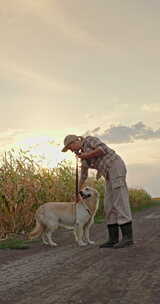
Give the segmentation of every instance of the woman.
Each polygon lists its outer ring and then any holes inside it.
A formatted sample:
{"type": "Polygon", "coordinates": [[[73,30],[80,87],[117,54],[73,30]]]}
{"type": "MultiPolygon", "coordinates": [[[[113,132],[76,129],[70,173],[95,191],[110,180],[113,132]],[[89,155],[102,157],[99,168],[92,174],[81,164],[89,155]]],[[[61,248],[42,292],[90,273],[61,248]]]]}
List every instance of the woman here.
{"type": "Polygon", "coordinates": [[[106,216],[107,222],[108,233],[109,237],[108,241],[101,245],[100,244],[100,248],[122,248],[133,244],[132,221],[131,209],[130,208],[128,190],[126,182],[126,167],[124,162],[119,155],[117,155],[115,151],[110,148],[97,137],[89,136],[83,138],[76,135],[67,135],[64,140],[64,147],[61,152],[65,152],[69,149],[76,154],[81,160],[81,172],[79,184],[79,190],[81,190],[84,183],[88,176],[88,168],[97,169],[97,174],[96,176],[97,180],[102,176],[104,177],[106,182],[105,185],[104,208],[106,216]],[[119,242],[119,226],[122,233],[122,238],[119,242]]]}

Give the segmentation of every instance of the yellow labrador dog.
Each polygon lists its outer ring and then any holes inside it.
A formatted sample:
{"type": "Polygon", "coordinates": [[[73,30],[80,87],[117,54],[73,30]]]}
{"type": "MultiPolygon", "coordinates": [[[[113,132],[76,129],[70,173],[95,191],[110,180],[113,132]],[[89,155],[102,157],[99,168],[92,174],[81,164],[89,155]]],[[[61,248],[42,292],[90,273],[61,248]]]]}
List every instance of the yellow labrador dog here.
{"type": "Polygon", "coordinates": [[[99,196],[98,192],[94,189],[90,187],[85,187],[80,193],[82,200],[78,204],[67,202],[50,202],[46,203],[38,208],[35,215],[36,221],[36,225],[33,231],[30,233],[29,238],[32,239],[41,235],[44,244],[48,244],[52,246],[58,246],[52,239],[52,234],[58,227],[73,228],[75,239],[78,243],[80,247],[89,244],[94,244],[94,242],[90,240],[89,234],[90,228],[93,223],[96,212],[98,208],[99,202],[99,196]]]}

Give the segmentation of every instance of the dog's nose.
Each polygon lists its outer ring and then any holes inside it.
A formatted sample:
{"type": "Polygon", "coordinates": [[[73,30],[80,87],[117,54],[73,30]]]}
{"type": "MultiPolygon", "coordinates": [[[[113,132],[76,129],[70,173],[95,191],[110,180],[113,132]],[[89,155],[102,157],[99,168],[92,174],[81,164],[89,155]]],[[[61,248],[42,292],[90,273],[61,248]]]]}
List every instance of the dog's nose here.
{"type": "Polygon", "coordinates": [[[83,191],[81,191],[79,192],[81,196],[83,195],[83,191]]]}

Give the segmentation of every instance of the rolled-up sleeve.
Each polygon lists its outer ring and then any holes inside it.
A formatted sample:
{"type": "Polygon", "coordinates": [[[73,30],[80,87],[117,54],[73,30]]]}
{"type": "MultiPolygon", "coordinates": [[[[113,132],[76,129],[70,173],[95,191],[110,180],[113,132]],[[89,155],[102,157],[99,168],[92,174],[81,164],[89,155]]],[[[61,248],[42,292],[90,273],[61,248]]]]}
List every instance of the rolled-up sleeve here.
{"type": "Polygon", "coordinates": [[[100,139],[96,137],[92,137],[88,136],[88,138],[87,138],[89,146],[94,150],[95,149],[99,148],[105,153],[107,152],[106,147],[106,146],[103,142],[102,143],[100,139]]]}

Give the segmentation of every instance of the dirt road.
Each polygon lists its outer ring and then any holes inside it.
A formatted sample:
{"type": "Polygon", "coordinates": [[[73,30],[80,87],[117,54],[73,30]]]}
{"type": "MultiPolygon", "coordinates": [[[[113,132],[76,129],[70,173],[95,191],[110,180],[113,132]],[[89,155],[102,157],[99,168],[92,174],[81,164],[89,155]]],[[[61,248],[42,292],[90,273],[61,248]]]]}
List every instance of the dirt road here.
{"type": "Polygon", "coordinates": [[[98,244],[102,243],[105,238],[105,224],[95,224],[91,230],[92,239],[96,240],[96,245],[89,246],[80,248],[76,245],[71,231],[58,231],[56,234],[56,239],[59,244],[58,248],[50,248],[43,246],[38,242],[31,245],[31,248],[24,250],[0,250],[0,304],[87,304],[160,304],[160,206],[158,206],[135,214],[134,218],[135,246],[122,249],[99,249],[98,244]]]}

